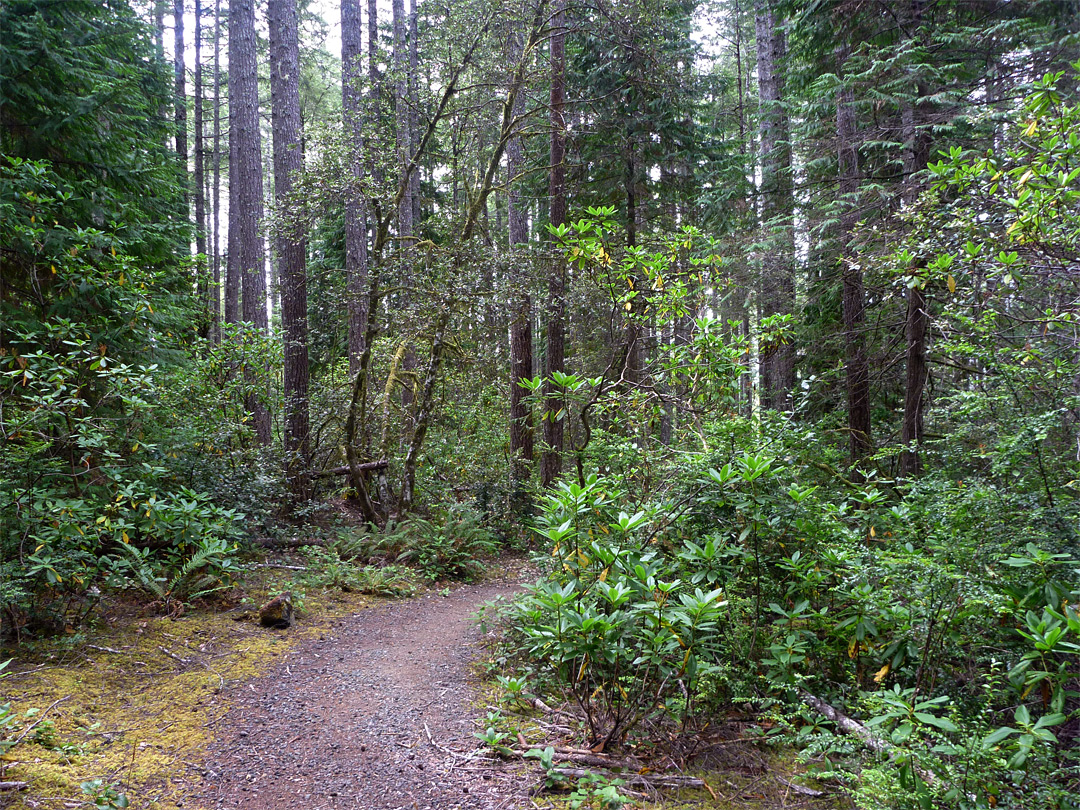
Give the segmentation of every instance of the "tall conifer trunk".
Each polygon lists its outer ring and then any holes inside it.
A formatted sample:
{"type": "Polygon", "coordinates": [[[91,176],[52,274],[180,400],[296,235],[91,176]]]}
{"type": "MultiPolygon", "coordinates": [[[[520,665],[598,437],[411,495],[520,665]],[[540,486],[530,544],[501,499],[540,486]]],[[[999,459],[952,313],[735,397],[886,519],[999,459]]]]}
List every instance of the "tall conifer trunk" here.
{"type": "MultiPolygon", "coordinates": [[[[767,234],[759,303],[760,317],[789,314],[794,311],[794,278],[793,203],[788,117],[784,109],[786,58],[785,36],[774,9],[774,0],[755,0],[755,12],[760,110],[760,150],[762,222],[767,234]]],[[[794,351],[789,344],[774,342],[763,347],[761,363],[761,402],[766,407],[780,410],[785,407],[789,393],[794,386],[794,351]]]]}
{"type": "MultiPolygon", "coordinates": [[[[230,144],[229,269],[241,280],[242,318],[260,332],[266,332],[268,326],[263,239],[260,230],[264,215],[261,150],[258,105],[258,87],[254,0],[231,0],[229,10],[229,82],[230,144]]],[[[261,444],[268,444],[271,438],[269,412],[253,392],[247,397],[246,406],[253,416],[256,435],[261,444]]]]}
{"type": "Polygon", "coordinates": [[[211,230],[213,245],[213,282],[211,296],[212,338],[215,343],[220,341],[221,331],[221,265],[220,220],[221,116],[220,39],[221,27],[221,15],[220,0],[215,0],[214,47],[213,156],[212,207],[212,221],[211,230]]]}
{"type": "MultiPolygon", "coordinates": [[[[548,283],[547,328],[545,360],[545,398],[544,439],[546,447],[541,460],[541,485],[549,488],[560,474],[565,420],[570,414],[559,414],[562,404],[560,393],[550,380],[553,372],[565,372],[566,265],[559,246],[554,244],[548,283]]],[[[551,26],[550,51],[551,73],[550,108],[551,137],[549,193],[550,223],[555,227],[565,224],[567,216],[565,98],[565,0],[555,0],[551,26]]]]}
{"type": "Polygon", "coordinates": [[[189,215],[187,207],[189,197],[188,160],[187,116],[184,23],[184,0],[174,0],[173,8],[174,24],[174,67],[175,101],[174,111],[175,129],[175,149],[180,159],[184,180],[184,204],[185,216],[189,215]]]}
{"type": "MultiPolygon", "coordinates": [[[[534,441],[532,413],[526,399],[527,391],[519,382],[533,377],[532,313],[533,307],[529,290],[530,275],[527,269],[528,228],[526,207],[521,199],[521,173],[524,167],[522,137],[516,133],[507,143],[507,180],[508,196],[507,209],[509,241],[513,271],[512,283],[514,291],[511,303],[510,343],[511,367],[510,394],[510,442],[512,462],[512,473],[515,483],[522,483],[529,478],[534,457],[534,441]]],[[[516,98],[513,114],[516,122],[525,110],[525,94],[521,94],[516,98]]],[[[512,48],[519,54],[522,48],[521,37],[514,36],[512,48]]]]}
{"type": "Polygon", "coordinates": [[[366,315],[366,296],[368,265],[367,226],[367,205],[360,186],[363,176],[364,140],[363,136],[364,106],[361,84],[362,68],[362,38],[363,30],[359,0],[341,0],[342,49],[342,99],[348,166],[351,183],[345,206],[345,229],[349,364],[350,374],[356,374],[362,354],[366,315]]]}
{"type": "MultiPolygon", "coordinates": [[[[906,360],[904,412],[901,429],[901,441],[905,449],[901,452],[899,473],[902,478],[911,478],[918,474],[920,464],[919,449],[923,433],[924,394],[929,371],[926,356],[927,332],[929,323],[927,295],[919,277],[926,264],[925,257],[918,257],[907,293],[907,310],[905,320],[906,360]]],[[[912,72],[912,99],[901,104],[901,124],[903,143],[903,185],[902,198],[906,204],[914,204],[919,193],[918,176],[929,164],[930,138],[925,126],[927,114],[926,87],[922,79],[912,72]]],[[[909,11],[909,27],[917,39],[922,33],[924,0],[911,0],[909,11]]]]}
{"type": "Polygon", "coordinates": [[[308,388],[309,382],[306,266],[306,240],[301,226],[288,220],[295,176],[303,171],[302,123],[300,114],[298,20],[296,0],[269,0],[270,64],[275,202],[279,222],[275,243],[280,277],[284,339],[285,448],[286,464],[294,490],[302,497],[308,496],[309,414],[308,388]]]}
{"type": "Polygon", "coordinates": [[[202,9],[201,0],[194,0],[194,51],[195,61],[194,84],[194,162],[195,210],[196,232],[196,251],[199,256],[196,266],[198,277],[198,298],[206,320],[201,329],[203,336],[208,335],[212,328],[212,318],[209,305],[210,288],[207,271],[206,257],[207,253],[207,231],[203,103],[203,76],[201,50],[202,40],[202,9]]]}
{"type": "MultiPolygon", "coordinates": [[[[863,333],[865,299],[861,266],[848,246],[855,226],[855,204],[859,186],[858,175],[859,169],[853,94],[850,88],[845,88],[838,94],[836,112],[839,179],[839,196],[844,206],[839,237],[842,280],[842,309],[844,326],[846,386],[850,459],[852,464],[856,466],[872,452],[869,392],[869,369],[863,333]]],[[[843,70],[843,53],[838,53],[838,76],[843,70]]]]}

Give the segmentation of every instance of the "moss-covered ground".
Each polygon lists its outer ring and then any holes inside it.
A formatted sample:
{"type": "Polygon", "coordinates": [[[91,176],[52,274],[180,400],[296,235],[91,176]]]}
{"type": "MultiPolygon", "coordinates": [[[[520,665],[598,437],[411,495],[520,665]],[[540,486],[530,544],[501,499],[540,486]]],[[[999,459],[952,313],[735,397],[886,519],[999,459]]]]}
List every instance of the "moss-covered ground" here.
{"type": "MultiPolygon", "coordinates": [[[[175,777],[197,761],[215,733],[215,725],[229,712],[223,691],[267,671],[299,641],[320,634],[332,620],[362,609],[375,600],[362,594],[331,593],[306,596],[298,623],[289,630],[268,630],[240,612],[219,606],[193,610],[176,619],[153,615],[133,604],[112,603],[101,612],[97,623],[78,635],[0,651],[0,661],[12,658],[7,677],[0,681],[0,705],[8,702],[19,717],[12,738],[23,738],[0,759],[0,780],[28,782],[27,790],[0,792],[0,806],[29,809],[74,807],[90,798],[80,785],[97,779],[125,794],[133,807],[175,807],[175,777]]],[[[266,581],[248,590],[252,604],[290,583],[266,581]]]]}

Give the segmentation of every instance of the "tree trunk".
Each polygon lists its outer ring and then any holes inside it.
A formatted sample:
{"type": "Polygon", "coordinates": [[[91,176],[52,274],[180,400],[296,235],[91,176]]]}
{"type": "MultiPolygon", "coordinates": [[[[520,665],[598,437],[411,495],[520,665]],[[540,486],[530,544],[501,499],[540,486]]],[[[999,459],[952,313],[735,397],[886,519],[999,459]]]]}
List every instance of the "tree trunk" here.
{"type": "MultiPolygon", "coordinates": [[[[287,469],[296,492],[302,497],[309,496],[308,457],[309,412],[308,391],[309,379],[306,268],[306,242],[301,227],[290,222],[279,222],[275,242],[281,282],[282,320],[284,335],[285,452],[287,469]]],[[[270,63],[276,213],[280,219],[289,210],[294,176],[303,171],[302,125],[300,112],[298,22],[296,0],[269,0],[270,63]]]]}
{"type": "Polygon", "coordinates": [[[211,295],[212,339],[215,343],[220,342],[221,332],[221,262],[220,239],[220,176],[221,158],[220,129],[221,109],[220,44],[221,16],[220,0],[215,1],[214,49],[213,156],[212,224],[211,228],[213,244],[213,282],[211,295]]]}
{"type": "Polygon", "coordinates": [[[154,38],[155,48],[159,58],[164,62],[165,56],[164,44],[165,32],[164,20],[166,0],[154,0],[153,10],[154,20],[154,38]]]}
{"type": "MultiPolygon", "coordinates": [[[[627,131],[626,142],[624,188],[627,206],[626,225],[626,239],[628,248],[635,248],[638,244],[637,234],[642,220],[641,200],[639,194],[640,168],[636,145],[633,132],[627,131]]],[[[627,318],[625,339],[627,351],[622,377],[632,387],[639,386],[643,382],[644,360],[644,330],[640,319],[644,312],[644,295],[640,294],[632,300],[630,311],[627,318]]],[[[633,279],[635,285],[640,289],[645,280],[640,275],[633,279]]]]}
{"type": "Polygon", "coordinates": [[[201,0],[194,0],[194,50],[195,62],[194,85],[194,129],[195,135],[194,154],[195,162],[194,169],[196,240],[196,252],[199,257],[196,264],[199,302],[206,320],[201,326],[200,331],[204,337],[208,336],[212,328],[212,319],[210,311],[210,286],[208,276],[206,259],[207,251],[207,231],[203,102],[203,77],[201,51],[202,39],[202,11],[201,0]]]}
{"type": "MultiPolygon", "coordinates": [[[[923,431],[924,393],[928,375],[926,356],[927,331],[929,322],[927,297],[919,274],[926,264],[924,257],[916,261],[907,295],[907,309],[905,321],[906,361],[904,413],[901,430],[901,441],[905,448],[901,453],[899,473],[902,478],[911,478],[917,475],[920,465],[919,452],[923,431]]],[[[903,143],[903,185],[902,198],[905,204],[912,204],[918,199],[919,189],[917,177],[929,164],[930,138],[925,126],[927,114],[925,98],[927,90],[920,77],[912,75],[913,100],[902,105],[901,120],[903,143]]],[[[923,19],[923,0],[911,0],[910,11],[911,29],[918,38],[923,19]]]]}
{"type": "MultiPolygon", "coordinates": [[[[756,0],[755,9],[760,115],[760,142],[762,221],[767,233],[759,306],[761,317],[793,313],[794,308],[793,198],[790,171],[791,165],[788,119],[783,106],[785,91],[785,38],[773,7],[773,0],[756,0]]],[[[781,410],[786,406],[788,394],[794,386],[794,354],[792,346],[778,342],[764,347],[761,362],[761,402],[766,407],[781,410]]]]}
{"type": "Polygon", "coordinates": [[[409,49],[406,38],[407,21],[405,17],[404,0],[393,0],[392,5],[394,98],[396,117],[396,145],[398,153],[398,161],[405,183],[406,192],[398,208],[398,232],[402,253],[410,248],[413,234],[412,176],[405,177],[412,153],[412,140],[410,128],[409,97],[409,49]]]}
{"type": "Polygon", "coordinates": [[[368,266],[367,235],[367,211],[366,200],[360,187],[363,176],[362,162],[364,154],[363,123],[363,98],[361,90],[362,61],[362,24],[359,0],[341,0],[342,49],[342,102],[348,154],[347,160],[352,183],[346,198],[345,211],[345,227],[349,366],[351,376],[357,372],[362,351],[366,314],[365,310],[368,266]]]}
{"type": "Polygon", "coordinates": [[[184,0],[174,0],[173,6],[174,26],[174,67],[175,97],[174,101],[175,119],[175,150],[180,159],[183,172],[183,193],[185,217],[190,216],[187,206],[189,184],[188,173],[187,113],[184,32],[184,0]]]}
{"type": "MultiPolygon", "coordinates": [[[[840,200],[844,206],[839,237],[842,269],[842,305],[845,341],[846,383],[850,460],[855,468],[872,452],[869,391],[869,371],[863,329],[865,300],[862,271],[857,258],[848,247],[855,225],[855,206],[859,186],[858,173],[859,169],[853,94],[850,88],[843,88],[837,99],[837,132],[840,200]]],[[[838,53],[838,72],[843,70],[843,56],[838,53]]]]}
{"type": "MultiPolygon", "coordinates": [[[[553,244],[553,257],[548,281],[547,332],[545,359],[545,402],[544,433],[545,448],[541,461],[541,485],[549,488],[560,474],[563,441],[564,418],[558,416],[562,403],[560,393],[551,380],[553,372],[565,372],[565,331],[566,265],[559,245],[553,244]]],[[[565,103],[565,0],[555,0],[551,24],[550,50],[551,70],[550,109],[551,136],[549,193],[550,197],[550,224],[555,227],[565,224],[567,216],[565,103]]]]}
{"type": "MultiPolygon", "coordinates": [[[[230,247],[230,274],[235,271],[241,280],[242,318],[260,332],[265,332],[268,326],[263,241],[259,230],[263,219],[262,163],[259,124],[254,0],[231,0],[229,10],[229,97],[230,119],[230,196],[229,219],[230,247]]],[[[271,438],[269,413],[255,394],[247,396],[246,407],[253,416],[256,435],[260,444],[268,444],[271,438]]]]}
{"type": "MultiPolygon", "coordinates": [[[[527,213],[521,199],[521,183],[518,176],[524,168],[522,137],[516,133],[507,144],[508,231],[514,276],[512,280],[514,292],[511,304],[510,343],[511,367],[510,396],[510,442],[512,473],[515,484],[519,485],[529,478],[534,458],[534,441],[532,413],[526,399],[528,392],[519,382],[533,377],[532,314],[532,300],[529,292],[531,280],[527,262],[528,236],[527,213]]],[[[525,110],[524,95],[519,95],[514,107],[515,130],[519,127],[518,120],[525,110]]],[[[515,37],[513,48],[520,54],[521,40],[515,37]]]]}
{"type": "MultiPolygon", "coordinates": [[[[418,19],[417,0],[412,0],[409,21],[409,72],[408,76],[409,96],[409,151],[412,155],[418,146],[419,132],[419,93],[418,89],[419,73],[418,38],[418,19]]],[[[409,197],[412,208],[412,226],[415,232],[420,220],[420,167],[409,176],[409,197]]]]}

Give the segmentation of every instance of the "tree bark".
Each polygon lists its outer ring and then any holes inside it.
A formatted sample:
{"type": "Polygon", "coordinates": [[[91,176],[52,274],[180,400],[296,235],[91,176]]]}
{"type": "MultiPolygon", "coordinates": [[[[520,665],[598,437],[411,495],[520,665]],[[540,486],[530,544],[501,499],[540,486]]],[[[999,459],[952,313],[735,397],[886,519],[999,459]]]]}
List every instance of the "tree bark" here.
{"type": "Polygon", "coordinates": [[[184,0],[174,0],[173,6],[174,26],[174,94],[175,150],[180,159],[183,172],[183,193],[185,216],[190,216],[187,207],[189,182],[188,172],[187,115],[184,32],[184,0]]]}
{"type": "MultiPolygon", "coordinates": [[[[762,220],[767,234],[759,306],[761,317],[793,313],[794,308],[794,279],[793,202],[788,118],[784,109],[786,44],[783,31],[777,19],[772,0],[755,0],[755,13],[760,113],[760,145],[762,220]]],[[[786,406],[788,394],[794,386],[794,351],[791,345],[779,343],[764,348],[761,364],[761,402],[766,407],[781,410],[786,406]]]]}
{"type": "Polygon", "coordinates": [[[283,219],[290,207],[294,177],[303,171],[302,125],[300,112],[298,22],[296,0],[269,0],[270,69],[274,163],[275,201],[279,219],[275,243],[281,281],[282,317],[284,336],[285,451],[287,472],[298,495],[306,498],[310,493],[308,469],[309,447],[309,379],[306,269],[306,240],[301,226],[283,219]]]}
{"type": "MultiPolygon", "coordinates": [[[[534,441],[532,413],[526,399],[528,392],[519,382],[533,377],[532,304],[527,258],[528,236],[527,213],[521,199],[521,184],[518,176],[524,168],[522,137],[515,133],[507,143],[508,228],[510,249],[512,253],[514,295],[511,302],[510,345],[511,365],[510,396],[510,441],[512,473],[515,484],[519,485],[529,478],[534,457],[534,441]]],[[[524,111],[524,95],[519,95],[515,103],[513,114],[516,123],[524,111]]],[[[513,47],[516,52],[521,53],[521,39],[515,37],[513,47]]]]}
{"type": "Polygon", "coordinates": [[[165,32],[164,20],[166,0],[154,0],[153,8],[154,22],[154,38],[155,48],[159,58],[164,62],[165,56],[164,44],[165,32]]]}
{"type": "Polygon", "coordinates": [[[221,261],[220,238],[220,183],[221,149],[220,139],[221,101],[220,52],[221,14],[220,0],[215,0],[214,47],[214,92],[213,115],[213,159],[212,224],[211,229],[213,245],[213,282],[211,296],[212,330],[212,340],[216,343],[220,341],[221,331],[221,261]]]}
{"type": "MultiPolygon", "coordinates": [[[[419,133],[419,98],[418,83],[419,77],[418,32],[418,17],[417,0],[411,0],[409,23],[409,62],[408,85],[409,108],[408,112],[409,126],[409,152],[414,153],[418,145],[419,133]]],[[[409,197],[412,208],[411,216],[414,233],[419,224],[421,214],[420,209],[420,168],[409,176],[409,197]]]]}
{"type": "Polygon", "coordinates": [[[412,156],[412,140],[410,128],[409,99],[409,70],[410,58],[406,35],[407,21],[405,17],[404,0],[393,0],[392,5],[394,98],[396,118],[396,144],[399,164],[405,184],[405,193],[398,207],[398,231],[401,252],[411,247],[411,239],[413,235],[412,174],[405,176],[412,156]]]}
{"type": "MultiPolygon", "coordinates": [[[[905,321],[906,359],[904,414],[901,429],[901,442],[905,448],[901,452],[899,472],[902,478],[913,478],[918,474],[920,463],[919,449],[923,433],[924,393],[928,375],[926,356],[927,331],[929,322],[927,296],[918,273],[925,268],[925,259],[919,258],[916,262],[907,295],[907,309],[905,321]]],[[[919,189],[917,177],[929,165],[930,139],[925,126],[926,112],[924,99],[928,90],[922,80],[913,74],[912,79],[913,100],[902,104],[901,121],[903,144],[903,183],[902,198],[905,204],[912,204],[918,199],[919,189]]],[[[923,22],[924,0],[911,0],[909,11],[911,28],[917,38],[923,22]]]]}
{"type": "MultiPolygon", "coordinates": [[[[838,94],[836,110],[840,201],[844,207],[841,215],[840,246],[840,259],[842,267],[842,305],[845,345],[846,386],[850,459],[854,468],[872,452],[868,362],[863,334],[865,300],[862,271],[857,258],[848,247],[855,227],[855,208],[859,185],[858,176],[859,164],[853,94],[850,88],[845,88],[838,94]]],[[[843,68],[843,54],[838,54],[838,74],[843,68]]]]}
{"type": "Polygon", "coordinates": [[[359,0],[341,0],[342,49],[342,98],[348,168],[352,182],[345,202],[345,229],[349,365],[351,375],[357,372],[363,348],[363,340],[366,315],[365,311],[368,264],[367,235],[367,206],[361,183],[363,179],[362,161],[364,152],[363,123],[363,96],[361,88],[362,64],[362,20],[359,0]]]}
{"type": "MultiPolygon", "coordinates": [[[[564,419],[558,416],[562,403],[558,390],[550,378],[553,372],[565,372],[565,331],[566,265],[559,246],[555,244],[548,281],[547,332],[545,359],[545,397],[544,440],[546,446],[541,461],[541,485],[551,487],[560,473],[563,441],[564,419]]],[[[550,111],[551,135],[549,192],[550,200],[549,221],[555,227],[565,224],[567,217],[565,99],[565,0],[555,0],[551,24],[550,50],[551,72],[550,111]]]]}
{"type": "Polygon", "coordinates": [[[206,258],[207,252],[207,231],[203,105],[204,101],[202,59],[201,55],[202,35],[202,9],[201,0],[194,0],[194,52],[195,60],[194,83],[194,131],[195,135],[194,154],[195,215],[196,237],[198,299],[205,318],[200,330],[204,337],[209,335],[212,327],[212,318],[210,312],[210,286],[208,276],[206,258]]]}
{"type": "MultiPolygon", "coordinates": [[[[229,209],[230,267],[241,278],[242,318],[260,332],[266,332],[268,326],[263,241],[260,230],[264,212],[263,203],[262,165],[258,110],[258,92],[254,0],[231,0],[229,10],[229,97],[230,119],[230,205],[229,209]]],[[[246,408],[252,413],[256,435],[260,444],[268,444],[271,438],[269,412],[253,391],[246,399],[246,408]]]]}

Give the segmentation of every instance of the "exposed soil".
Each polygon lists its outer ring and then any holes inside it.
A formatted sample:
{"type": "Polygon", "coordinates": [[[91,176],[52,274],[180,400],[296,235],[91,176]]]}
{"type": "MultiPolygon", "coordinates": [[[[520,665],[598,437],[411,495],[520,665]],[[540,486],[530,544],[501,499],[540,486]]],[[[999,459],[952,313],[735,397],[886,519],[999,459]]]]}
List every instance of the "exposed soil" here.
{"type": "Polygon", "coordinates": [[[233,708],[218,726],[200,780],[187,795],[187,801],[212,810],[274,810],[352,808],[367,810],[466,810],[488,810],[532,807],[527,791],[535,781],[523,763],[493,763],[484,757],[484,744],[475,737],[476,697],[470,663],[477,657],[480,632],[471,618],[485,601],[517,591],[516,582],[457,587],[446,596],[435,594],[365,610],[337,621],[319,638],[303,642],[265,675],[224,694],[233,708]]]}

